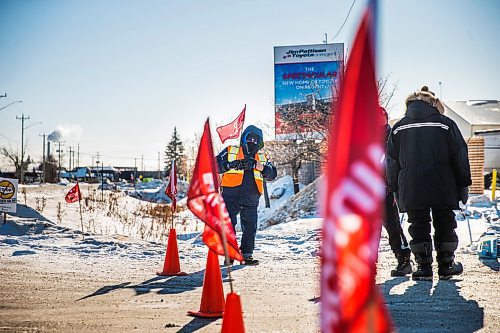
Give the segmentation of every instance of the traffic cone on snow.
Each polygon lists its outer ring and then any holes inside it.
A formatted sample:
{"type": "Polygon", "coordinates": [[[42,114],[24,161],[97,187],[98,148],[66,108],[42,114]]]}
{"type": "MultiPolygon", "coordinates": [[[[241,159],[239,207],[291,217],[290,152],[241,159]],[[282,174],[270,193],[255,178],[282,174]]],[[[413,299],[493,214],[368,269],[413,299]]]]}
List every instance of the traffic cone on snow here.
{"type": "Polygon", "coordinates": [[[169,234],[166,253],[163,270],[162,272],[157,272],[157,275],[164,276],[181,276],[188,275],[184,272],[181,272],[179,259],[176,232],[175,228],[171,228],[169,234]]]}
{"type": "Polygon", "coordinates": [[[222,276],[219,264],[218,255],[209,249],[206,267],[204,275],[202,296],[200,308],[199,312],[192,311],[188,311],[188,314],[193,316],[207,318],[215,318],[223,316],[225,302],[222,281],[222,276]]]}
{"type": "Polygon", "coordinates": [[[228,293],[226,300],[226,306],[224,312],[222,326],[222,333],[243,333],[245,332],[243,320],[241,303],[239,294],[233,293],[228,293]]]}

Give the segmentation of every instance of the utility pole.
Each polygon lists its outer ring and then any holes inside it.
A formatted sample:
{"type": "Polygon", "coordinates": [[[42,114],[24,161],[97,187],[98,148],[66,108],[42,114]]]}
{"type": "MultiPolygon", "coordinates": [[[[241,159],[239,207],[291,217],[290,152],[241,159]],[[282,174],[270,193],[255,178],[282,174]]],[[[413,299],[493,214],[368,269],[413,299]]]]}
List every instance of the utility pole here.
{"type": "Polygon", "coordinates": [[[92,156],[91,171],[91,177],[93,177],[94,163],[94,156],[92,156]]]}
{"type": "Polygon", "coordinates": [[[158,152],[158,179],[161,180],[161,176],[160,161],[160,152],[158,152]]]}
{"type": "Polygon", "coordinates": [[[323,34],[325,35],[325,38],[323,42],[325,43],[323,44],[328,44],[328,42],[327,33],[323,34]]]}
{"type": "Polygon", "coordinates": [[[143,173],[144,171],[144,157],[142,154],[141,159],[141,167],[143,173]]]}
{"type": "Polygon", "coordinates": [[[41,134],[43,135],[38,135],[43,137],[43,148],[42,165],[42,184],[44,184],[46,180],[45,170],[46,166],[45,167],[46,162],[45,153],[46,135],[47,134],[41,134]]]}
{"type": "Polygon", "coordinates": [[[137,171],[137,158],[134,158],[134,189],[136,188],[136,184],[137,180],[136,181],[137,171]]]}
{"type": "Polygon", "coordinates": [[[22,185],[24,182],[24,122],[25,120],[29,120],[31,118],[28,116],[24,117],[26,116],[23,114],[22,115],[20,118],[16,116],[16,119],[21,120],[22,124],[21,143],[21,163],[20,168],[21,166],[20,175],[20,181],[22,185]]]}
{"type": "Polygon", "coordinates": [[[96,168],[97,172],[96,170],[97,180],[98,180],[99,167],[100,159],[100,155],[98,151],[96,154],[96,168]]]}
{"type": "Polygon", "coordinates": [[[60,178],[61,164],[61,143],[62,142],[58,141],[58,151],[57,149],[58,155],[58,183],[60,182],[60,178]]]}
{"type": "Polygon", "coordinates": [[[72,163],[71,159],[72,153],[72,148],[70,145],[69,150],[69,171],[73,170],[72,169],[72,163]]]}
{"type": "Polygon", "coordinates": [[[101,161],[101,201],[104,202],[104,163],[105,162],[101,161]]]}
{"type": "Polygon", "coordinates": [[[78,167],[80,166],[79,161],[80,156],[79,149],[79,145],[78,143],[77,150],[77,167],[78,167]]]}

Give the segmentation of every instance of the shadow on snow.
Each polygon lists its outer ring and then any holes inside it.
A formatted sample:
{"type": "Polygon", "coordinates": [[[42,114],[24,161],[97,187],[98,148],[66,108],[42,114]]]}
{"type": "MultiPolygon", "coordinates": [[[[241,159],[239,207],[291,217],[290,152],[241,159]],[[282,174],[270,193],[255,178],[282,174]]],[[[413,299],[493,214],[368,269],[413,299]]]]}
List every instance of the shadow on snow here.
{"type": "MultiPolygon", "coordinates": [[[[131,284],[131,282],[126,282],[114,285],[105,286],[88,295],[76,300],[78,301],[92,297],[104,295],[119,289],[134,289],[136,296],[154,292],[161,295],[166,294],[175,294],[193,290],[202,286],[205,269],[197,272],[191,273],[185,276],[157,276],[137,284],[131,284]]],[[[226,266],[221,268],[223,282],[229,282],[226,266]]],[[[231,268],[232,272],[246,267],[243,265],[236,265],[231,268]]]]}
{"type": "Polygon", "coordinates": [[[401,283],[407,281],[407,278],[393,278],[380,285],[382,289],[387,306],[390,311],[396,330],[401,333],[410,332],[456,332],[465,333],[474,332],[483,327],[484,323],[484,309],[480,308],[477,302],[472,300],[467,300],[460,295],[460,288],[457,284],[458,280],[438,280],[433,290],[433,282],[429,281],[419,281],[408,287],[404,294],[399,295],[389,294],[391,289],[401,283]]]}

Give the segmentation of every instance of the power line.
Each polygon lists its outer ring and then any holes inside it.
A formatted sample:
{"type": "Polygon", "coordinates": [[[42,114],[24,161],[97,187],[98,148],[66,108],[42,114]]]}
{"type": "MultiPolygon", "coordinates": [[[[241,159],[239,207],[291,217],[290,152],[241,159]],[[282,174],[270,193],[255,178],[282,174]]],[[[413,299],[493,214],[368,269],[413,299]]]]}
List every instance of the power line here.
{"type": "Polygon", "coordinates": [[[339,35],[341,31],[348,19],[352,9],[356,1],[357,0],[353,0],[353,1],[350,8],[344,21],[338,31],[331,40],[332,41],[339,35]]]}

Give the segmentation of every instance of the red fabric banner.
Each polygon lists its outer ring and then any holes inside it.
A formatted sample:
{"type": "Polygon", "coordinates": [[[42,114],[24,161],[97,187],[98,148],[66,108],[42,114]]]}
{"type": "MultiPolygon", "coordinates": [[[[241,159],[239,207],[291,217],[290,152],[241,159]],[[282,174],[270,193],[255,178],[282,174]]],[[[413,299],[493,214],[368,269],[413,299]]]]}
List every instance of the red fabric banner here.
{"type": "Polygon", "coordinates": [[[245,118],[246,107],[246,103],[244,107],[244,108],[236,119],[230,123],[226,125],[215,128],[223,144],[226,140],[231,139],[237,138],[240,136],[243,126],[245,118]]]}
{"type": "Polygon", "coordinates": [[[374,8],[369,6],[364,15],[355,40],[340,88],[340,93],[335,108],[335,121],[330,133],[327,157],[326,177],[322,190],[322,213],[324,220],[322,240],[321,287],[321,332],[392,332],[391,320],[381,294],[375,284],[376,264],[382,221],[382,202],[385,196],[385,188],[382,175],[384,166],[381,162],[383,154],[382,138],[383,134],[383,126],[378,126],[380,117],[375,68],[374,21],[374,8]]]}
{"type": "Polygon", "coordinates": [[[175,160],[173,158],[171,166],[169,182],[168,183],[165,190],[165,194],[170,198],[172,202],[171,207],[171,211],[174,212],[176,211],[176,205],[177,197],[176,199],[177,191],[177,177],[175,164],[175,160]]]}
{"type": "Polygon", "coordinates": [[[220,255],[224,255],[224,250],[222,238],[222,232],[224,232],[227,244],[228,252],[229,257],[241,261],[243,259],[238,246],[235,233],[233,228],[223,199],[219,192],[219,184],[217,167],[214,155],[209,123],[208,118],[204,127],[204,131],[200,143],[198,153],[188,194],[188,199],[187,204],[189,209],[199,218],[205,223],[203,235],[203,240],[209,248],[220,255]]]}
{"type": "Polygon", "coordinates": [[[73,203],[78,201],[81,200],[81,194],[78,182],[77,181],[76,185],[69,190],[65,197],[65,201],[69,203],[73,203]]]}

